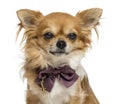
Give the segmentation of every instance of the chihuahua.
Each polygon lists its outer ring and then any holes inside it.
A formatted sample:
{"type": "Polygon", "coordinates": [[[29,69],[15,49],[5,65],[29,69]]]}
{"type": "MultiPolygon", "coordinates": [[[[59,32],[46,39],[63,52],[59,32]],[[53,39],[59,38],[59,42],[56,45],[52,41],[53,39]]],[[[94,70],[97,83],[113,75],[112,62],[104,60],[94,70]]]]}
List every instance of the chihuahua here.
{"type": "Polygon", "coordinates": [[[20,21],[18,33],[18,35],[20,31],[23,27],[25,30],[25,32],[23,36],[23,42],[25,40],[24,48],[25,56],[25,62],[23,67],[24,71],[24,76],[27,80],[28,90],[27,88],[26,95],[26,103],[29,104],[99,104],[99,103],[90,86],[87,75],[84,69],[81,65],[81,60],[84,56],[91,44],[91,30],[94,29],[96,30],[96,26],[99,24],[99,20],[101,16],[102,12],[102,9],[98,8],[92,8],[77,13],[75,16],[70,15],[70,14],[59,12],[54,12],[44,16],[41,12],[36,11],[27,9],[22,9],[17,11],[17,15],[20,21]]]}

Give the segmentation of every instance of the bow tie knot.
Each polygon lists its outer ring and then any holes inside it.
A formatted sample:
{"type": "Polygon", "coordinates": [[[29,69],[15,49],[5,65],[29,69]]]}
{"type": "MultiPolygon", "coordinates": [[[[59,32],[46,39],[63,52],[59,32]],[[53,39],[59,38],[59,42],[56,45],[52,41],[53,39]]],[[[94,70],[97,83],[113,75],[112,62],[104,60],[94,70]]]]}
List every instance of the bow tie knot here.
{"type": "Polygon", "coordinates": [[[42,90],[46,89],[49,93],[51,91],[54,85],[55,81],[56,78],[62,85],[63,85],[67,88],[73,85],[74,83],[78,78],[78,75],[74,72],[76,71],[72,69],[68,66],[65,66],[57,68],[53,68],[49,66],[49,67],[43,70],[39,69],[38,74],[38,76],[35,80],[35,81],[42,89],[42,90]]]}

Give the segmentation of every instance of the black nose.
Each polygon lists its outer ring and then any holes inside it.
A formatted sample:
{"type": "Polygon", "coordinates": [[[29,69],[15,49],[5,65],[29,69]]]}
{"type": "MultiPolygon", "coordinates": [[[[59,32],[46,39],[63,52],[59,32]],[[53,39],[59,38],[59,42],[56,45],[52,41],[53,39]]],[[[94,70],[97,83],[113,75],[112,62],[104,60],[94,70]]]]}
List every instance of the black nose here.
{"type": "Polygon", "coordinates": [[[56,45],[58,48],[63,49],[66,47],[66,42],[62,40],[59,40],[56,45]]]}

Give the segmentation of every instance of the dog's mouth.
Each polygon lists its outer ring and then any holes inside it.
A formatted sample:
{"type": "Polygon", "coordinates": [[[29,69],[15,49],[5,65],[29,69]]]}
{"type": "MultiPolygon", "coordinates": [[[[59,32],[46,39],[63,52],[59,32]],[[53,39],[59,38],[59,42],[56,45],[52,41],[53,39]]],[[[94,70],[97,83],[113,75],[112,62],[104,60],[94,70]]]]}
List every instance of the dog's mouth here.
{"type": "Polygon", "coordinates": [[[55,56],[64,55],[70,54],[64,50],[59,50],[57,51],[48,51],[53,55],[57,55],[55,56]]]}

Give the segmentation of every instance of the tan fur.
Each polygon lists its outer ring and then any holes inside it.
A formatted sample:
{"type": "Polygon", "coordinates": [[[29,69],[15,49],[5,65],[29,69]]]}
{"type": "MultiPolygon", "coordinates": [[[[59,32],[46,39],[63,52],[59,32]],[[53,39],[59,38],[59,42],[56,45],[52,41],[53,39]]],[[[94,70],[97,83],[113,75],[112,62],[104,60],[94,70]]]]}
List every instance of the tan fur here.
{"type": "Polygon", "coordinates": [[[99,19],[102,13],[102,10],[98,8],[91,8],[93,9],[89,9],[82,12],[78,12],[76,16],[74,16],[70,15],[70,14],[57,12],[49,14],[45,16],[42,15],[42,13],[38,12],[32,10],[24,9],[17,11],[18,18],[20,19],[20,25],[19,23],[20,29],[18,30],[18,34],[23,27],[25,30],[24,36],[22,41],[26,41],[24,48],[25,52],[24,77],[27,78],[29,89],[27,90],[26,99],[26,103],[29,104],[99,104],[89,84],[88,80],[87,75],[83,68],[81,67],[80,62],[91,43],[90,35],[91,33],[91,29],[96,27],[99,22],[99,19]],[[44,93],[41,89],[34,81],[37,77],[39,75],[35,72],[38,67],[42,69],[46,68],[49,65],[54,67],[58,67],[62,65],[68,65],[74,69],[79,76],[79,79],[69,88],[65,88],[56,80],[55,84],[51,92],[50,93],[46,91],[44,93]],[[49,52],[52,51],[56,51],[57,49],[56,44],[58,40],[60,40],[61,39],[65,41],[67,45],[65,49],[66,54],[62,54],[54,55],[49,52]],[[48,32],[49,32],[53,34],[55,36],[51,39],[46,39],[44,35],[44,34],[48,32]],[[77,37],[76,39],[72,40],[68,38],[68,33],[75,33],[77,37]]]}

